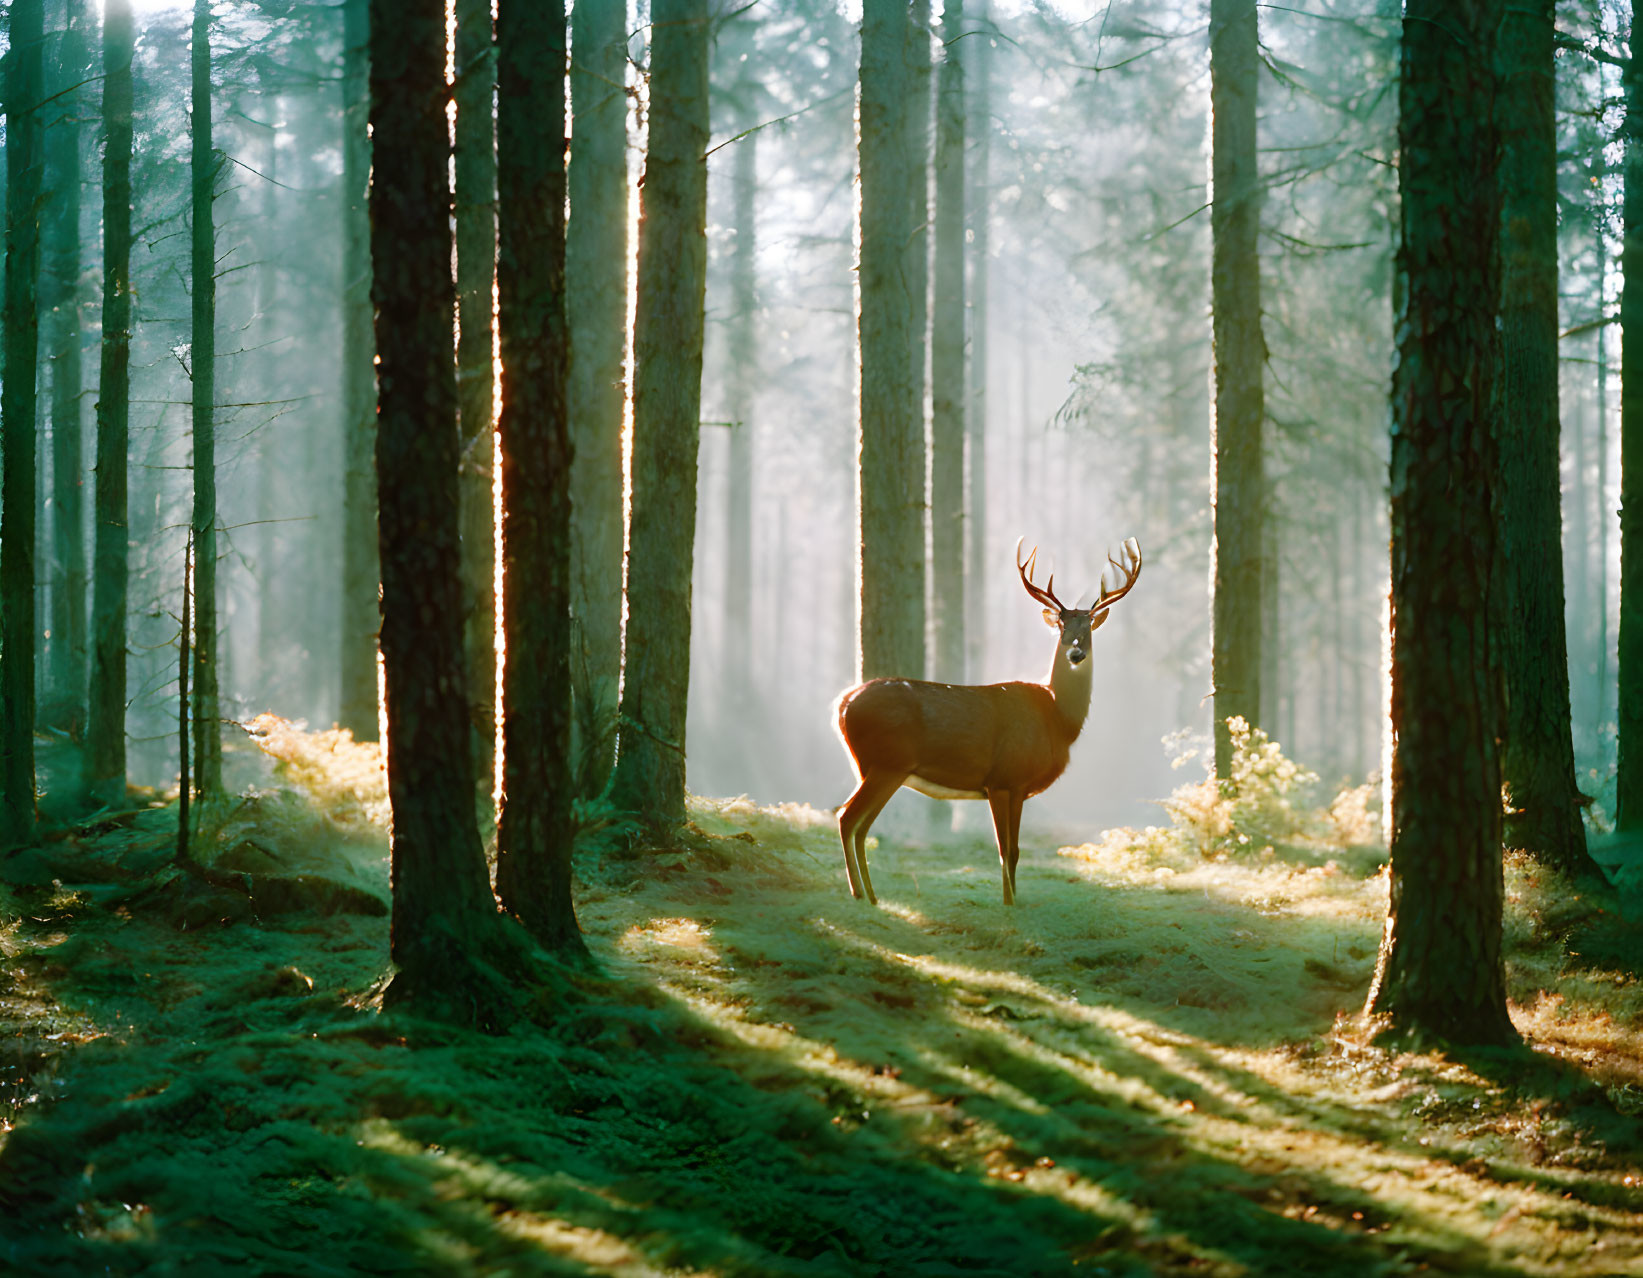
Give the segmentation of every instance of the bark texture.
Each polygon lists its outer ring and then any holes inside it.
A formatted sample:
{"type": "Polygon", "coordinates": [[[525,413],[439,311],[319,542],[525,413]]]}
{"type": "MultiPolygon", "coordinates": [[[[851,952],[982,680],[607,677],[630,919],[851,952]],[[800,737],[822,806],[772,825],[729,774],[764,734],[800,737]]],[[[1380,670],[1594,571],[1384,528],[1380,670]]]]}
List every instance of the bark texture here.
{"type": "Polygon", "coordinates": [[[1404,1034],[1470,1044],[1512,1042],[1517,1037],[1506,1012],[1501,952],[1503,895],[1498,737],[1502,718],[1501,683],[1491,647],[1491,600],[1500,513],[1499,470],[1494,423],[1495,323],[1499,294],[1499,217],[1493,52],[1505,0],[1412,0],[1405,10],[1400,88],[1401,301],[1392,392],[1391,475],[1393,789],[1389,911],[1366,1011],[1404,1034]]]}
{"type": "Polygon", "coordinates": [[[36,383],[39,329],[37,300],[40,248],[39,208],[43,161],[41,121],[43,20],[41,0],[14,0],[9,14],[9,48],[3,63],[6,127],[6,249],[3,314],[4,381],[0,396],[0,457],[4,477],[0,487],[0,697],[0,800],[0,845],[15,845],[31,838],[35,819],[35,767],[33,743],[35,708],[36,383]]]}
{"type": "Polygon", "coordinates": [[[222,789],[221,766],[220,692],[217,666],[215,384],[215,270],[214,203],[218,161],[212,138],[211,68],[210,53],[211,0],[196,0],[193,25],[191,117],[191,351],[193,463],[194,615],[194,714],[195,784],[203,797],[218,794],[222,789]]]}
{"type": "Polygon", "coordinates": [[[457,372],[461,445],[461,529],[464,592],[465,648],[471,703],[470,717],[476,784],[486,806],[493,789],[495,761],[496,640],[494,462],[493,285],[496,281],[497,227],[497,165],[493,107],[496,71],[490,0],[459,0],[455,14],[455,200],[458,318],[457,372]]]}
{"type": "Polygon", "coordinates": [[[961,42],[961,60],[967,69],[966,132],[974,138],[966,211],[972,234],[969,319],[970,355],[966,393],[966,464],[968,530],[966,574],[966,627],[967,681],[975,681],[984,667],[986,650],[987,504],[988,312],[989,308],[991,88],[990,0],[980,0],[978,19],[970,36],[961,42]]]}
{"type": "Polygon", "coordinates": [[[376,423],[376,371],[371,296],[371,254],[368,195],[370,169],[369,108],[369,0],[343,0],[342,161],[343,274],[341,296],[344,484],[341,557],[340,648],[341,685],[339,725],[351,731],[356,740],[375,740],[379,734],[377,648],[379,582],[375,477],[373,457],[376,423]]]}
{"type": "Polygon", "coordinates": [[[1257,74],[1259,59],[1255,0],[1212,0],[1210,25],[1213,191],[1212,195],[1214,416],[1213,685],[1216,776],[1226,781],[1232,775],[1228,718],[1241,717],[1253,727],[1260,725],[1265,513],[1267,497],[1263,463],[1263,376],[1266,352],[1261,326],[1258,242],[1262,197],[1257,157],[1257,74]]]}
{"type": "Polygon", "coordinates": [[[574,786],[571,767],[570,606],[570,443],[565,399],[569,352],[564,290],[566,176],[564,162],[566,24],[563,0],[502,0],[498,12],[498,138],[499,316],[502,365],[501,457],[504,618],[507,651],[523,657],[504,666],[504,790],[498,830],[497,891],[504,906],[545,946],[562,953],[584,953],[571,895],[574,786]]]}
{"type": "Polygon", "coordinates": [[[1620,320],[1622,332],[1620,412],[1621,421],[1620,542],[1616,827],[1624,832],[1643,828],[1643,342],[1638,335],[1643,333],[1643,65],[1634,57],[1623,67],[1622,80],[1626,110],[1622,130],[1624,146],[1620,320]]]}
{"type": "Polygon", "coordinates": [[[626,379],[629,190],[626,153],[626,30],[624,6],[595,0],[578,0],[573,13],[571,89],[574,124],[569,173],[570,217],[567,229],[566,286],[572,355],[567,394],[573,443],[572,472],[573,527],[571,544],[573,633],[571,673],[575,711],[574,761],[580,793],[591,796],[603,792],[614,766],[621,653],[624,538],[622,441],[626,379]]]}
{"type": "Polygon", "coordinates": [[[92,643],[87,748],[87,778],[91,799],[101,804],[122,804],[126,793],[126,625],[129,553],[127,469],[129,398],[131,194],[133,29],[129,0],[105,0],[103,31],[103,127],[105,138],[103,169],[103,296],[97,419],[92,643]]]}
{"type": "Polygon", "coordinates": [[[475,823],[462,629],[458,497],[457,393],[452,345],[455,293],[451,270],[443,3],[438,0],[372,0],[370,50],[371,117],[375,175],[370,194],[379,403],[376,455],[382,582],[381,642],[386,684],[389,788],[393,815],[391,956],[399,969],[386,996],[446,1018],[493,1027],[507,1020],[511,1001],[504,972],[515,952],[496,908],[475,823]]]}
{"type": "Polygon", "coordinates": [[[1587,853],[1574,769],[1563,577],[1558,378],[1556,143],[1553,85],[1554,0],[1525,0],[1506,11],[1497,51],[1502,194],[1499,418],[1501,479],[1502,624],[1498,627],[1507,693],[1501,774],[1511,800],[1504,841],[1555,866],[1579,874],[1599,873],[1587,853]]]}
{"type": "Polygon", "coordinates": [[[906,53],[911,37],[906,0],[866,0],[862,22],[859,113],[860,225],[858,360],[860,371],[858,469],[861,585],[858,677],[923,677],[925,652],[924,562],[925,468],[921,381],[913,353],[921,337],[915,293],[923,288],[923,275],[912,279],[913,201],[908,197],[924,168],[912,160],[908,116],[915,103],[913,78],[906,53]]]}
{"type": "Polygon", "coordinates": [[[686,726],[706,252],[706,166],[710,21],[706,0],[654,0],[651,69],[651,121],[642,196],[635,331],[635,383],[626,660],[622,689],[620,750],[613,786],[614,802],[661,830],[684,822],[686,726]]]}
{"type": "Polygon", "coordinates": [[[53,91],[56,99],[47,159],[50,188],[44,250],[49,294],[43,298],[42,313],[48,317],[51,380],[52,462],[52,573],[48,687],[52,704],[45,719],[77,736],[84,726],[87,689],[85,483],[83,456],[83,385],[81,291],[81,166],[80,86],[88,77],[86,30],[89,21],[84,0],[64,0],[64,29],[59,37],[53,91]]]}
{"type": "Polygon", "coordinates": [[[964,11],[961,0],[948,0],[943,9],[942,54],[937,81],[933,293],[931,332],[931,537],[933,677],[940,682],[965,682],[964,480],[964,408],[966,381],[964,342],[964,148],[965,140],[963,63],[959,60],[964,11]]]}

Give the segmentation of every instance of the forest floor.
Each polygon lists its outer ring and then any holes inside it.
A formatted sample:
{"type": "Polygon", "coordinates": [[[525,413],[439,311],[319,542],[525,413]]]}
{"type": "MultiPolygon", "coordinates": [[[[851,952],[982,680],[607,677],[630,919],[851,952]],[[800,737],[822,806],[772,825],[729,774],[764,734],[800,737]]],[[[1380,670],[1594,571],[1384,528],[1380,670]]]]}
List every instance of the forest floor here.
{"type": "Polygon", "coordinates": [[[1024,847],[1017,908],[1003,908],[990,837],[914,837],[922,821],[903,819],[872,856],[877,909],[848,897],[830,813],[693,801],[694,832],[677,849],[632,851],[614,828],[592,831],[578,862],[578,911],[596,967],[548,983],[529,1024],[489,1038],[380,1010],[387,969],[387,865],[379,796],[323,776],[310,747],[284,774],[304,788],[262,787],[212,824],[212,884],[169,868],[177,809],[158,805],[60,831],[40,849],[0,859],[0,1272],[11,1274],[1343,1275],[1408,1273],[1606,1275],[1643,1274],[1643,898],[1574,889],[1517,857],[1508,857],[1508,983],[1523,1050],[1443,1054],[1376,1048],[1357,1029],[1385,909],[1384,855],[1338,807],[1267,844],[1201,786],[1177,793],[1170,827],[1024,847]]]}

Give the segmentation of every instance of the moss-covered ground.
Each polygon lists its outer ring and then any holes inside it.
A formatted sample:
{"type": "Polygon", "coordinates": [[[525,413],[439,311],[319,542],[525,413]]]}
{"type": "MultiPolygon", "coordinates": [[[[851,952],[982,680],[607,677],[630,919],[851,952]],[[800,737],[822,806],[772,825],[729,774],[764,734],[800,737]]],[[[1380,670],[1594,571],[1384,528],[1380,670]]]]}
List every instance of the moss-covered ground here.
{"type": "Polygon", "coordinates": [[[548,974],[528,1022],[503,1037],[469,1033],[380,1010],[387,949],[386,842],[371,804],[287,770],[306,790],[270,790],[215,816],[206,852],[220,868],[210,884],[170,869],[175,807],[112,814],[0,865],[0,1273],[13,1274],[1343,1275],[1400,1273],[1610,1275],[1643,1273],[1643,948],[1637,899],[1577,888],[1509,857],[1508,975],[1520,1052],[1398,1052],[1371,1045],[1357,1028],[1385,906],[1385,877],[1361,809],[1261,837],[1276,811],[1217,812],[1210,792],[1178,794],[1166,831],[1112,831],[1088,843],[1040,838],[1024,850],[1016,909],[1003,908],[990,838],[887,833],[872,859],[878,908],[849,899],[829,813],[699,801],[692,833],[672,849],[628,849],[617,829],[592,830],[578,865],[578,908],[596,968],[548,974]]]}

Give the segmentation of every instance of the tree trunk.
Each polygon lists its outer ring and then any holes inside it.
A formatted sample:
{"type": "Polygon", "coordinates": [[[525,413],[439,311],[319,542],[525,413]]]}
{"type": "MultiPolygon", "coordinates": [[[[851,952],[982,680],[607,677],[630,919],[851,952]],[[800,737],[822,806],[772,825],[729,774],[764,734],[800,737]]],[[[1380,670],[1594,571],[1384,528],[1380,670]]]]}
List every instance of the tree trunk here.
{"type": "Polygon", "coordinates": [[[1599,873],[1587,853],[1574,770],[1563,584],[1558,375],[1556,144],[1553,86],[1553,0],[1528,0],[1508,11],[1498,41],[1501,191],[1500,417],[1501,540],[1504,610],[1500,627],[1507,711],[1501,757],[1502,776],[1510,796],[1505,842],[1567,871],[1588,875],[1599,873]]]}
{"type": "MultiPolygon", "coordinates": [[[[755,387],[758,383],[757,294],[755,271],[758,132],[747,132],[734,143],[732,183],[734,236],[730,268],[731,311],[727,327],[727,406],[730,419],[725,554],[726,573],[721,716],[728,738],[736,744],[742,786],[749,786],[748,775],[756,765],[760,729],[753,720],[758,708],[754,684],[753,497],[755,387]]],[[[744,73],[738,85],[738,132],[754,129],[758,121],[754,104],[758,86],[744,73]]],[[[737,45],[750,56],[741,66],[755,65],[750,23],[746,24],[737,45]]]]}
{"type": "Polygon", "coordinates": [[[910,34],[906,0],[866,0],[862,25],[859,118],[860,209],[859,330],[860,403],[859,494],[861,588],[859,677],[894,676],[921,679],[924,672],[924,554],[925,464],[920,393],[913,353],[918,337],[915,292],[921,281],[911,278],[912,204],[907,193],[921,170],[909,153],[914,89],[906,55],[910,34]]]}
{"type": "Polygon", "coordinates": [[[1399,93],[1402,300],[1392,392],[1391,486],[1393,798],[1389,912],[1366,1012],[1402,1034],[1467,1043],[1509,1043],[1517,1038],[1506,1009],[1503,971],[1500,770],[1496,742],[1502,720],[1501,683],[1491,646],[1489,601],[1500,512],[1499,472],[1493,416],[1500,215],[1492,58],[1504,0],[1410,0],[1405,13],[1399,93]]]}
{"type": "Polygon", "coordinates": [[[385,667],[389,788],[393,815],[391,956],[399,969],[386,994],[392,1004],[411,1002],[433,1015],[484,1026],[506,1023],[515,1002],[496,974],[518,971],[515,935],[498,917],[477,829],[464,662],[459,524],[457,398],[452,342],[455,296],[451,273],[444,6],[441,0],[372,0],[370,16],[371,118],[375,175],[370,192],[379,403],[376,455],[382,583],[381,648],[385,667]]]}
{"type": "Polygon", "coordinates": [[[497,18],[499,302],[502,378],[501,453],[504,620],[508,652],[529,656],[504,665],[504,796],[498,831],[497,890],[503,904],[546,947],[564,953],[585,953],[570,894],[574,787],[569,749],[571,732],[569,539],[570,535],[570,444],[565,400],[569,352],[564,290],[565,226],[564,101],[565,19],[563,0],[501,0],[497,18]]]}
{"type": "Polygon", "coordinates": [[[1213,247],[1214,437],[1213,664],[1215,768],[1223,782],[1232,776],[1228,718],[1241,717],[1252,727],[1260,726],[1262,597],[1264,569],[1263,527],[1267,497],[1263,468],[1263,375],[1266,352],[1261,326],[1258,239],[1262,196],[1257,157],[1256,84],[1259,59],[1255,0],[1212,0],[1210,25],[1213,183],[1212,231],[1213,247]]]}
{"type": "Polygon", "coordinates": [[[1624,65],[1622,80],[1626,111],[1621,131],[1624,139],[1620,321],[1622,335],[1620,410],[1621,456],[1617,738],[1616,827],[1624,832],[1643,828],[1643,341],[1638,336],[1643,333],[1643,61],[1633,57],[1624,65]]]}
{"type": "Polygon", "coordinates": [[[460,0],[456,7],[455,219],[456,223],[458,323],[457,372],[461,447],[461,529],[464,591],[465,647],[471,705],[472,749],[482,808],[489,804],[495,769],[496,640],[493,375],[492,295],[496,274],[497,231],[496,202],[497,164],[492,112],[496,73],[490,0],[460,0]]]}
{"type": "Polygon", "coordinates": [[[973,67],[966,100],[967,132],[976,139],[966,209],[972,231],[971,280],[969,317],[970,353],[966,391],[966,444],[968,535],[965,597],[966,623],[967,681],[976,681],[985,665],[987,617],[987,473],[986,456],[988,385],[988,322],[991,101],[990,0],[981,0],[976,32],[961,42],[960,59],[973,67]]]}
{"type": "Polygon", "coordinates": [[[938,75],[935,156],[934,279],[931,340],[932,421],[931,426],[931,522],[934,679],[958,684],[965,681],[964,482],[964,404],[966,381],[964,350],[964,77],[960,51],[963,22],[963,0],[946,0],[943,10],[943,54],[938,75]]]}
{"type": "Polygon", "coordinates": [[[80,289],[81,143],[79,86],[88,78],[86,36],[87,14],[84,0],[66,0],[56,70],[56,112],[49,151],[51,213],[45,230],[46,276],[51,291],[44,310],[51,317],[52,515],[53,564],[49,686],[53,710],[48,719],[77,737],[84,725],[87,688],[86,610],[87,575],[84,514],[82,319],[80,289]]]}
{"type": "Polygon", "coordinates": [[[190,369],[192,378],[194,589],[194,737],[196,785],[203,799],[219,794],[222,788],[220,710],[217,666],[215,398],[215,262],[213,205],[218,164],[212,136],[210,36],[211,0],[196,0],[193,25],[191,120],[192,233],[191,274],[192,315],[190,369]]]}
{"type": "Polygon", "coordinates": [[[35,817],[34,762],[35,687],[36,385],[39,322],[36,301],[40,243],[39,214],[43,152],[38,110],[42,96],[43,17],[41,0],[13,0],[9,18],[9,49],[4,60],[7,176],[6,199],[7,227],[3,314],[4,381],[0,396],[0,459],[3,463],[3,485],[0,489],[0,718],[0,751],[4,757],[0,819],[0,847],[26,842],[32,835],[35,817]]]}
{"type": "Polygon", "coordinates": [[[133,33],[130,0],[105,0],[103,32],[103,114],[105,141],[103,168],[103,298],[97,419],[92,650],[87,747],[87,780],[92,800],[108,806],[123,803],[126,793],[126,623],[129,549],[127,468],[129,395],[131,195],[133,33]]]}
{"type": "Polygon", "coordinates": [[[621,740],[613,791],[614,802],[662,830],[684,822],[685,744],[706,253],[706,147],[709,131],[709,15],[706,0],[654,0],[649,148],[642,191],[635,346],[636,371],[632,455],[632,509],[627,594],[626,664],[621,697],[621,740]]]}
{"type": "Polygon", "coordinates": [[[370,228],[367,203],[370,168],[369,109],[368,0],[343,0],[342,162],[343,277],[341,290],[343,453],[342,579],[339,725],[364,742],[379,736],[377,647],[379,578],[375,478],[373,459],[376,424],[375,342],[372,329],[370,228]]]}
{"type": "Polygon", "coordinates": [[[571,82],[574,142],[569,167],[570,218],[567,228],[566,287],[572,354],[567,395],[573,441],[572,476],[573,512],[572,561],[574,760],[579,792],[589,796],[603,792],[614,764],[621,650],[624,538],[622,441],[626,376],[629,187],[626,163],[626,7],[597,0],[578,0],[573,14],[571,82]]]}

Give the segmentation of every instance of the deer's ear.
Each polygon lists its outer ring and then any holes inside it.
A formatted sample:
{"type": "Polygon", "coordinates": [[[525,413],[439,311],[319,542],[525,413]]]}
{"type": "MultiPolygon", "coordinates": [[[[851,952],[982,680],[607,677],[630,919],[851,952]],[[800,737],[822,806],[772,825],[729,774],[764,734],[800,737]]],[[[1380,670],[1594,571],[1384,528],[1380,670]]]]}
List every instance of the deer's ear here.
{"type": "Polygon", "coordinates": [[[1046,624],[1052,628],[1061,628],[1061,619],[1060,614],[1056,609],[1045,608],[1042,614],[1046,624]]]}
{"type": "Polygon", "coordinates": [[[1108,618],[1111,614],[1108,612],[1103,612],[1093,616],[1091,627],[1092,632],[1100,627],[1108,618]]]}

